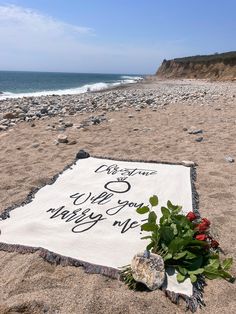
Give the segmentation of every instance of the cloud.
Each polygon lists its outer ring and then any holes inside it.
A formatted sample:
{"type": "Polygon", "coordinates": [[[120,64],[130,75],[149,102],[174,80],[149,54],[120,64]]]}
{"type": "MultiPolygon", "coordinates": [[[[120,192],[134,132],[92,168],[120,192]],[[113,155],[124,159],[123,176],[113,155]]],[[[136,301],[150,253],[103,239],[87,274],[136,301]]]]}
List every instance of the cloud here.
{"type": "MultiPolygon", "coordinates": [[[[55,19],[49,16],[41,14],[34,10],[13,5],[4,6],[0,6],[0,16],[1,26],[9,28],[16,27],[23,31],[34,33],[42,33],[45,35],[52,33],[59,35],[71,33],[75,35],[82,34],[90,34],[92,31],[92,29],[87,27],[82,27],[63,22],[55,19]]],[[[24,33],[21,34],[24,35],[24,33]]]]}
{"type": "Polygon", "coordinates": [[[94,30],[90,28],[71,24],[54,18],[34,10],[14,5],[0,5],[0,70],[26,70],[49,71],[58,71],[114,73],[148,73],[155,72],[157,64],[165,57],[163,46],[160,50],[158,45],[153,44],[149,46],[137,45],[132,45],[132,38],[130,44],[122,44],[122,41],[112,45],[108,42],[98,43],[98,38],[103,38],[101,33],[97,38],[94,30]]]}

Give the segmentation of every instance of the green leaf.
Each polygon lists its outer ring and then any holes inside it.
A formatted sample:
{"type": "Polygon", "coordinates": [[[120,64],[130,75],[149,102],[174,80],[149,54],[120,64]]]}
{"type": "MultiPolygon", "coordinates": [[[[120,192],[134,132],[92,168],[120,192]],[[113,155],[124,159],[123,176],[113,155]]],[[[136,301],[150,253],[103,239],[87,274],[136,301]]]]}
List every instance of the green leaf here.
{"type": "Polygon", "coordinates": [[[189,251],[187,251],[186,258],[187,259],[193,259],[197,257],[197,255],[189,251]]]}
{"type": "Polygon", "coordinates": [[[198,274],[202,274],[204,272],[204,268],[199,268],[193,271],[189,271],[187,272],[191,275],[192,274],[197,275],[198,274]]]}
{"type": "Polygon", "coordinates": [[[197,276],[193,274],[190,274],[190,279],[192,283],[193,283],[197,281],[197,276]]]}
{"type": "Polygon", "coordinates": [[[157,227],[155,224],[150,223],[146,223],[142,225],[141,226],[141,230],[144,231],[155,231],[157,227]]]}
{"type": "Polygon", "coordinates": [[[163,260],[166,261],[172,258],[172,254],[171,253],[167,253],[164,257],[163,260]]]}
{"type": "Polygon", "coordinates": [[[219,270],[220,273],[222,278],[227,279],[232,283],[235,282],[235,278],[230,274],[227,272],[223,270],[219,270]]]}
{"type": "Polygon", "coordinates": [[[201,268],[203,262],[203,258],[202,255],[199,255],[196,259],[186,260],[183,261],[183,263],[186,267],[187,268],[191,271],[193,271],[197,269],[201,268]]]}
{"type": "Polygon", "coordinates": [[[233,258],[228,258],[224,260],[221,266],[221,268],[225,271],[231,270],[230,269],[232,266],[233,262],[233,258]]]}
{"type": "Polygon", "coordinates": [[[174,237],[174,233],[172,228],[169,226],[161,226],[159,230],[160,236],[162,240],[163,240],[166,245],[167,245],[172,241],[174,237]]]}
{"type": "Polygon", "coordinates": [[[210,266],[215,269],[218,269],[220,265],[219,259],[209,259],[209,266],[210,266]]]}
{"type": "Polygon", "coordinates": [[[185,276],[185,275],[180,274],[182,273],[178,273],[177,276],[177,281],[180,283],[184,281],[186,277],[185,276]]]}
{"type": "Polygon", "coordinates": [[[184,239],[180,237],[175,237],[170,243],[168,246],[168,250],[173,254],[183,250],[187,244],[192,240],[189,238],[184,239]]]}
{"type": "Polygon", "coordinates": [[[172,202],[168,200],[167,202],[167,206],[169,209],[173,209],[176,207],[171,203],[172,202]]]}
{"type": "Polygon", "coordinates": [[[186,255],[187,251],[183,251],[183,252],[176,253],[173,257],[173,259],[177,260],[180,259],[186,255]]]}
{"type": "Polygon", "coordinates": [[[156,223],[157,216],[155,212],[153,211],[152,210],[149,214],[148,218],[148,222],[151,223],[156,223]]]}
{"type": "Polygon", "coordinates": [[[150,197],[149,201],[152,206],[157,206],[158,204],[158,197],[156,195],[152,195],[154,196],[150,197]]]}
{"type": "Polygon", "coordinates": [[[140,207],[136,209],[136,212],[140,214],[144,214],[148,212],[149,212],[149,207],[147,206],[142,206],[144,207],[140,207]]]}
{"type": "Polygon", "coordinates": [[[186,276],[188,272],[187,269],[181,266],[178,266],[177,268],[180,273],[185,276],[185,274],[186,276]]]}
{"type": "Polygon", "coordinates": [[[141,237],[141,239],[151,239],[153,237],[149,236],[143,236],[145,237],[141,237]]]}
{"type": "Polygon", "coordinates": [[[165,207],[161,207],[161,211],[163,216],[165,217],[163,218],[168,218],[170,215],[170,211],[165,207]]]}
{"type": "Polygon", "coordinates": [[[204,274],[207,278],[213,280],[211,279],[215,279],[221,277],[221,273],[220,275],[219,270],[209,265],[207,266],[205,266],[204,269],[204,274]]]}

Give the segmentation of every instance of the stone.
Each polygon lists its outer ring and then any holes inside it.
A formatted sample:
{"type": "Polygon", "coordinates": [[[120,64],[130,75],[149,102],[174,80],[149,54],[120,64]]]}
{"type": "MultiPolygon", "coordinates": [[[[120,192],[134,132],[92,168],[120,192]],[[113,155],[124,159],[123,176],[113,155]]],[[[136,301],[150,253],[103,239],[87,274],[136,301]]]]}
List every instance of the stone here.
{"type": "Polygon", "coordinates": [[[227,162],[232,163],[235,161],[233,157],[229,156],[226,156],[225,159],[227,162]]]}
{"type": "Polygon", "coordinates": [[[133,258],[131,264],[131,266],[133,277],[137,282],[140,282],[144,284],[151,290],[155,290],[161,287],[164,282],[165,278],[165,271],[164,262],[161,256],[152,253],[148,254],[142,253],[137,253],[133,258]]]}
{"type": "Polygon", "coordinates": [[[40,111],[41,114],[48,114],[48,109],[46,108],[42,108],[40,111]]]}
{"type": "Polygon", "coordinates": [[[183,165],[189,167],[197,165],[192,161],[185,160],[187,161],[182,161],[182,163],[183,165]]]}
{"type": "Polygon", "coordinates": [[[3,113],[3,118],[6,119],[14,119],[16,117],[14,113],[12,112],[8,112],[4,114],[3,113]]]}
{"type": "Polygon", "coordinates": [[[203,139],[203,137],[199,137],[194,140],[197,142],[201,142],[203,139]]]}
{"type": "Polygon", "coordinates": [[[65,127],[68,128],[73,126],[73,123],[71,122],[65,122],[65,127]]]}
{"type": "Polygon", "coordinates": [[[63,134],[59,134],[57,138],[58,142],[61,143],[67,143],[68,141],[68,137],[67,136],[63,134]]]}
{"type": "Polygon", "coordinates": [[[198,134],[203,133],[203,130],[201,129],[198,129],[194,130],[189,130],[188,133],[191,134],[198,134]]]}
{"type": "Polygon", "coordinates": [[[0,131],[5,131],[7,128],[8,127],[4,125],[0,125],[0,131]]]}
{"type": "Polygon", "coordinates": [[[38,143],[34,143],[30,146],[33,148],[37,148],[41,145],[38,143]]]}

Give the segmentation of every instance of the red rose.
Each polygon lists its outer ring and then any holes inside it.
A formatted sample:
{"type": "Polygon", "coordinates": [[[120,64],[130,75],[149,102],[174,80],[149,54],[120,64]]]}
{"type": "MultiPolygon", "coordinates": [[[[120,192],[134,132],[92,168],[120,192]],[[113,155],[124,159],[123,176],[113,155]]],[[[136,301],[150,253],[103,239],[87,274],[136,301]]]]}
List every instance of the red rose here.
{"type": "Polygon", "coordinates": [[[203,223],[208,226],[210,226],[210,221],[206,218],[202,218],[201,223],[203,223]]]}
{"type": "Polygon", "coordinates": [[[201,232],[206,231],[209,227],[210,226],[206,225],[204,222],[199,224],[195,227],[201,232]]]}
{"type": "Polygon", "coordinates": [[[211,246],[212,248],[216,248],[220,245],[219,244],[216,240],[212,240],[211,242],[211,246]]]}
{"type": "Polygon", "coordinates": [[[186,216],[186,218],[190,221],[192,221],[196,219],[197,217],[193,212],[189,212],[186,216]]]}
{"type": "Polygon", "coordinates": [[[207,238],[208,237],[204,234],[200,234],[196,235],[195,239],[201,241],[205,241],[207,238]]]}

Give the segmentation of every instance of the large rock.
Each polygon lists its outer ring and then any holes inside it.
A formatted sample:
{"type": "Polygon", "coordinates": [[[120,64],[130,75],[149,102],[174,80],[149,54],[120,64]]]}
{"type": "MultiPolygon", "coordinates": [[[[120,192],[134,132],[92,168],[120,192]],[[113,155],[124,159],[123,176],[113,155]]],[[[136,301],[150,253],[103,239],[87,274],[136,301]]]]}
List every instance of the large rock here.
{"type": "Polygon", "coordinates": [[[13,119],[17,116],[12,112],[8,112],[4,114],[3,113],[3,118],[6,119],[13,119]]]}
{"type": "Polygon", "coordinates": [[[164,262],[161,256],[160,256],[156,254],[151,254],[148,256],[142,253],[137,253],[133,258],[131,264],[132,273],[135,280],[144,284],[151,290],[155,290],[161,287],[164,282],[165,278],[165,273],[164,262]]]}

